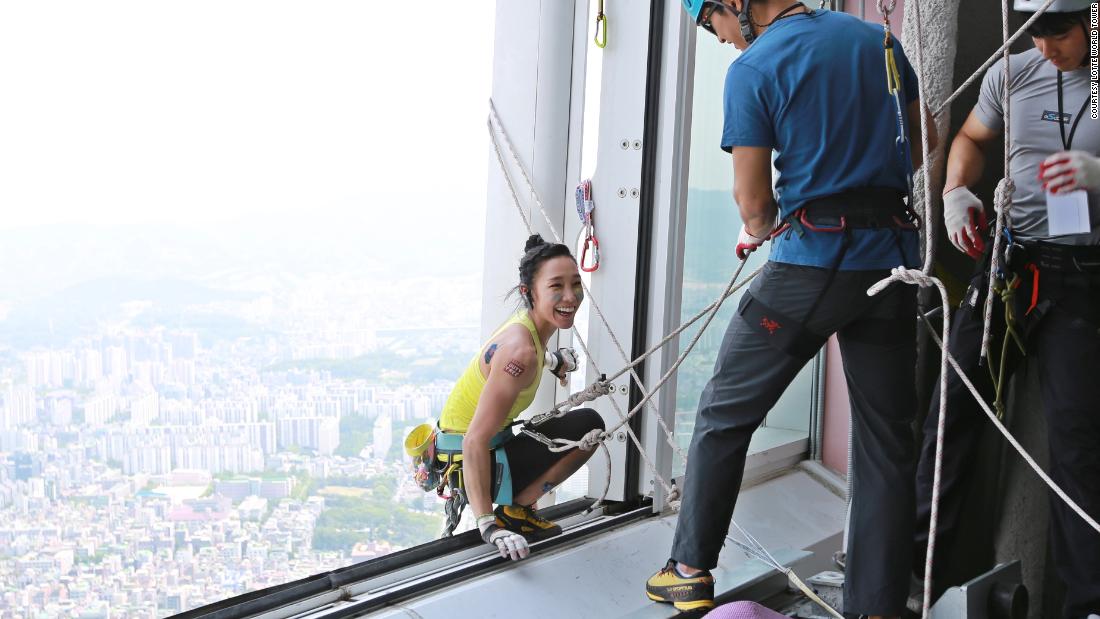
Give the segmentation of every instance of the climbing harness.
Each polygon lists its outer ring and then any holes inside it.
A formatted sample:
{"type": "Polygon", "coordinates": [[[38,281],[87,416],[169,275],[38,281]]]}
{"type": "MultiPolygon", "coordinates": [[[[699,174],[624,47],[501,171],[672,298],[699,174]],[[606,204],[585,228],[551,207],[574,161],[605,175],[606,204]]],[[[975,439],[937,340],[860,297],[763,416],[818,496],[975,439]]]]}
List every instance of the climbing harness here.
{"type": "Polygon", "coordinates": [[[597,47],[601,49],[607,48],[608,22],[604,7],[604,0],[598,0],[598,5],[595,26],[595,31],[594,42],[597,47]]]}
{"type": "Polygon", "coordinates": [[[1004,305],[1005,334],[1002,340],[1000,356],[995,363],[990,359],[989,369],[995,392],[993,406],[999,419],[1004,419],[1006,410],[1004,400],[1010,344],[1014,344],[1020,355],[1026,356],[1025,333],[1030,332],[1042,319],[1051,301],[1047,300],[1040,302],[1041,273],[1048,272],[1048,278],[1055,278],[1046,285],[1058,287],[1067,276],[1071,277],[1077,274],[1095,277],[1100,271],[1100,246],[1076,246],[1040,241],[1016,242],[1008,227],[1003,230],[1006,243],[1003,264],[995,289],[1004,305]],[[1026,280],[1030,279],[1030,297],[1022,318],[1017,315],[1016,292],[1026,280]]]}
{"type": "Polygon", "coordinates": [[[577,212],[581,222],[584,238],[579,265],[582,271],[590,273],[595,272],[600,267],[600,257],[599,242],[595,233],[594,214],[595,204],[594,204],[591,179],[586,179],[579,184],[576,189],[576,204],[577,212]],[[591,262],[586,259],[590,248],[592,252],[591,262]]]}
{"type": "Polygon", "coordinates": [[[853,229],[893,229],[901,261],[905,263],[905,255],[900,235],[902,231],[921,229],[921,218],[908,207],[898,189],[883,187],[866,187],[852,190],[810,201],[783,219],[773,236],[795,233],[802,237],[808,232],[842,234],[840,249],[829,268],[825,283],[802,318],[797,319],[767,305],[748,291],[739,312],[749,326],[763,335],[772,346],[797,359],[808,360],[815,355],[827,339],[826,335],[815,333],[807,326],[830,288],[851,245],[853,229]]]}
{"type": "MultiPolygon", "coordinates": [[[[419,478],[421,465],[427,469],[426,478],[435,483],[434,489],[439,497],[445,501],[445,512],[448,517],[441,537],[450,537],[459,522],[463,509],[468,502],[462,471],[464,433],[442,431],[438,426],[423,424],[412,431],[406,441],[406,452],[413,456],[409,443],[419,441],[422,446],[414,461],[420,458],[415,475],[419,478]],[[424,462],[423,454],[431,454],[431,459],[424,462]],[[423,445],[427,433],[430,437],[427,445],[423,445]]],[[[501,447],[514,437],[510,425],[492,437],[488,445],[492,461],[490,472],[490,499],[497,504],[511,504],[513,499],[512,479],[506,451],[501,447]]],[[[427,487],[417,479],[421,489],[430,490],[431,486],[427,487]]]]}

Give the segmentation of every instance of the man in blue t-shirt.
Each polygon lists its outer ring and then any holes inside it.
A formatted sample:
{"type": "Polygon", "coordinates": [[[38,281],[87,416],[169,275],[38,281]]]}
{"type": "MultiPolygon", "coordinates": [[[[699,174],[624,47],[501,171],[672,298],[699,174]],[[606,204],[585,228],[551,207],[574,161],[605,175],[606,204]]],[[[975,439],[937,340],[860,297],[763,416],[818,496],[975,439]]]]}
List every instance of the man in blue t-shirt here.
{"type": "Polygon", "coordinates": [[[842,13],[815,10],[792,0],[682,0],[690,16],[707,31],[744,51],[726,73],[722,148],[733,154],[734,195],[743,223],[736,250],[741,259],[771,237],[773,244],[770,259],[743,299],[724,336],[713,376],[701,395],[683,489],[683,499],[670,561],[647,582],[647,596],[685,610],[712,607],[714,578],[710,575],[728,532],[752,434],[795,376],[831,334],[837,333],[849,386],[854,438],[851,516],[843,610],[854,616],[900,616],[908,594],[912,544],[916,454],[910,425],[915,415],[915,288],[897,284],[875,297],[867,297],[867,288],[888,275],[890,267],[918,265],[918,227],[905,198],[913,168],[920,165],[917,80],[897,40],[893,41],[898,92],[888,92],[883,29],[842,13]],[[772,180],[773,151],[779,179],[772,180]]]}

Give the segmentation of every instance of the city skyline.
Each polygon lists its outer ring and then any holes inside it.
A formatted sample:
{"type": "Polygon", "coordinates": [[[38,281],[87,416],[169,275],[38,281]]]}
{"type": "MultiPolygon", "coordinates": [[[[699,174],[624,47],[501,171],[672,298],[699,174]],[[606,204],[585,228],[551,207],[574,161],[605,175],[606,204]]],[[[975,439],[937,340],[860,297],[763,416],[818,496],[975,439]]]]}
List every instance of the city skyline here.
{"type": "MultiPolygon", "coordinates": [[[[256,589],[330,570],[433,539],[443,520],[439,498],[412,485],[400,447],[405,428],[437,416],[460,368],[477,347],[477,326],[430,326],[418,301],[392,289],[394,317],[347,322],[352,308],[365,307],[371,290],[306,279],[308,285],[283,291],[288,302],[258,313],[255,299],[241,299],[220,309],[243,324],[259,321],[260,329],[223,328],[204,333],[148,322],[140,307],[98,332],[82,333],[63,346],[7,349],[0,363],[0,617],[65,616],[75,608],[97,609],[105,616],[159,617],[256,589]]],[[[476,277],[436,282],[455,296],[467,295],[471,319],[480,293],[476,277]]],[[[188,313],[186,304],[168,313],[188,313]]]]}
{"type": "Polygon", "coordinates": [[[436,537],[443,522],[442,501],[412,485],[401,445],[405,429],[437,416],[454,380],[478,346],[488,153],[484,122],[492,77],[493,4],[422,6],[412,21],[392,7],[341,0],[307,9],[288,1],[157,5],[127,0],[89,5],[71,0],[0,7],[0,77],[11,94],[0,102],[0,204],[0,418],[0,619],[52,617],[159,617],[386,554],[436,537]]]}

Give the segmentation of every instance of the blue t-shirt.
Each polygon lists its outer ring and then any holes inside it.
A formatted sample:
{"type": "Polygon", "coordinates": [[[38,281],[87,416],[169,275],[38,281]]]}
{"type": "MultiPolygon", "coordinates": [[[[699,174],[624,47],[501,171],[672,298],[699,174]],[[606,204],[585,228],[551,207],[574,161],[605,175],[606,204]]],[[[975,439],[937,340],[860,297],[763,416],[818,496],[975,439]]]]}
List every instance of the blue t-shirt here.
{"type": "MultiPolygon", "coordinates": [[[[887,91],[882,28],[843,13],[818,10],[812,13],[784,18],[775,23],[730,65],[725,83],[722,149],[729,151],[735,146],[767,147],[775,150],[776,189],[781,216],[785,217],[811,200],[862,187],[892,187],[904,192],[908,186],[895,142],[898,135],[894,100],[887,91]]],[[[852,242],[840,267],[844,270],[880,269],[919,264],[919,240],[916,231],[901,232],[899,249],[898,231],[891,229],[852,229],[852,242]]],[[[831,267],[840,253],[843,234],[807,231],[803,235],[791,230],[774,239],[769,259],[792,264],[831,267]]],[[[894,51],[904,90],[906,105],[918,98],[916,77],[896,37],[894,51]]]]}

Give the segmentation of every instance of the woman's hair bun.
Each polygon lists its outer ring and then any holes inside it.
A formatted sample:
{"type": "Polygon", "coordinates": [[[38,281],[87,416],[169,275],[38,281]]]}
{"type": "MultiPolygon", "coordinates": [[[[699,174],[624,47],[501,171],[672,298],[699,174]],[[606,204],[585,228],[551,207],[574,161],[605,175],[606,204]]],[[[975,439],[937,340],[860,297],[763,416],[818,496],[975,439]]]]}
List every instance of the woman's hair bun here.
{"type": "Polygon", "coordinates": [[[526,242],[525,247],[525,252],[529,251],[537,247],[547,244],[541,235],[536,233],[529,236],[526,242]]]}

